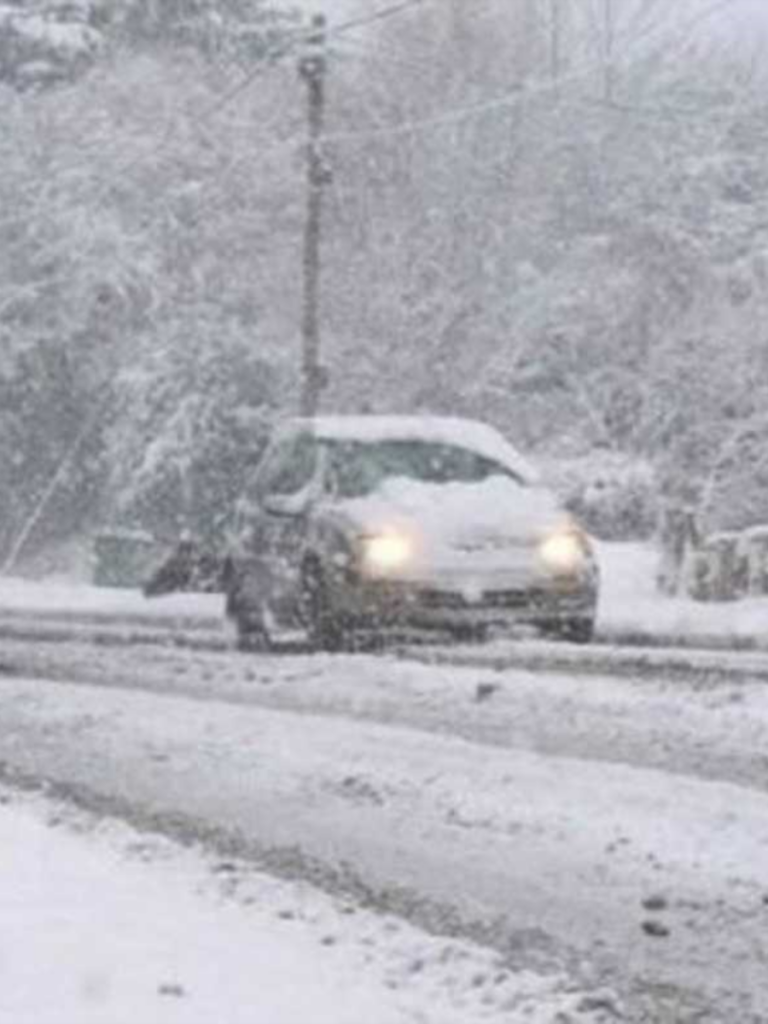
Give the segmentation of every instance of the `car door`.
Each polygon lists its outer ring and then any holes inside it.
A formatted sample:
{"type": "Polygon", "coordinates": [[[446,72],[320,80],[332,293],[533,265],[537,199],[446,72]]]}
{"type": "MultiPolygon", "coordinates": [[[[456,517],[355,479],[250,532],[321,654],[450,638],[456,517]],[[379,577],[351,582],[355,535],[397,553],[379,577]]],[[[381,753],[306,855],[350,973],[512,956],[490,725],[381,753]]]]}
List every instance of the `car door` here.
{"type": "Polygon", "coordinates": [[[316,495],[319,469],[318,448],[315,439],[310,433],[303,432],[279,439],[268,453],[263,468],[255,479],[253,514],[250,545],[259,588],[263,596],[264,611],[272,617],[276,627],[290,628],[297,624],[301,582],[301,567],[306,544],[309,512],[316,495]]]}

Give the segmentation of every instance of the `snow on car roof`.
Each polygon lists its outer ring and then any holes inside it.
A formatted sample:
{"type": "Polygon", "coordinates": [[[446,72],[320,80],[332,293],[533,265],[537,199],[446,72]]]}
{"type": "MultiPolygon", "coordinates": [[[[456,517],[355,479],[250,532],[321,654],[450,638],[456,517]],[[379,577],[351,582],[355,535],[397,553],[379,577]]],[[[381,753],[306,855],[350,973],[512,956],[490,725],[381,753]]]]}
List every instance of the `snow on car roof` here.
{"type": "Polygon", "coordinates": [[[531,483],[539,481],[539,474],[496,429],[478,421],[456,417],[418,416],[322,416],[311,419],[299,419],[292,421],[292,426],[310,430],[320,438],[365,442],[418,440],[464,447],[505,466],[531,483]]]}

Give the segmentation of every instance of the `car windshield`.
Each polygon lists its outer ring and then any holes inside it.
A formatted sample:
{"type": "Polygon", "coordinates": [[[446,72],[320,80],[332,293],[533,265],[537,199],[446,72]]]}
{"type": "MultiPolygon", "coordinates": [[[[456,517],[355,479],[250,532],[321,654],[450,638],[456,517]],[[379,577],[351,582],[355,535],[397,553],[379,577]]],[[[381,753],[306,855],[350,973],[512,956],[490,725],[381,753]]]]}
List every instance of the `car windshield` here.
{"type": "Polygon", "coordinates": [[[525,481],[508,467],[468,449],[449,444],[415,440],[388,440],[375,442],[345,441],[332,441],[325,444],[329,451],[329,474],[331,490],[339,497],[352,498],[368,496],[379,488],[386,479],[401,478],[432,484],[463,483],[479,483],[495,476],[504,477],[522,485],[525,481]]]}

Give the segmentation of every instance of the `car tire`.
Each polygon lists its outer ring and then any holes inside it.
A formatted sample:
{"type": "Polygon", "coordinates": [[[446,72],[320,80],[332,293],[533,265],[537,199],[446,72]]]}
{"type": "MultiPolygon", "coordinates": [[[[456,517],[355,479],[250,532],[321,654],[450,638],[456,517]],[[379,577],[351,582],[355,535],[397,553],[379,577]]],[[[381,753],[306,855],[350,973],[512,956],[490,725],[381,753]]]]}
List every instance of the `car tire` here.
{"type": "Polygon", "coordinates": [[[457,625],[450,628],[449,633],[453,641],[460,644],[481,644],[487,642],[489,630],[487,626],[480,624],[467,624],[465,625],[457,625]]]}
{"type": "Polygon", "coordinates": [[[344,625],[332,611],[328,597],[327,584],[321,567],[317,561],[313,559],[306,562],[302,574],[302,590],[309,644],[314,651],[337,652],[347,649],[349,637],[344,625]]]}
{"type": "Polygon", "coordinates": [[[547,635],[576,644],[588,644],[593,640],[595,629],[595,619],[590,617],[579,617],[577,618],[558,620],[542,624],[542,631],[547,635]]]}
{"type": "Polygon", "coordinates": [[[225,593],[225,615],[233,623],[235,631],[235,645],[237,650],[248,653],[268,651],[273,646],[263,609],[255,604],[252,596],[247,596],[247,588],[243,587],[244,577],[237,572],[229,559],[224,567],[225,593]]]}
{"type": "Polygon", "coordinates": [[[264,652],[270,650],[272,646],[269,635],[264,625],[262,616],[242,610],[238,610],[234,617],[237,650],[245,653],[264,652]]]}

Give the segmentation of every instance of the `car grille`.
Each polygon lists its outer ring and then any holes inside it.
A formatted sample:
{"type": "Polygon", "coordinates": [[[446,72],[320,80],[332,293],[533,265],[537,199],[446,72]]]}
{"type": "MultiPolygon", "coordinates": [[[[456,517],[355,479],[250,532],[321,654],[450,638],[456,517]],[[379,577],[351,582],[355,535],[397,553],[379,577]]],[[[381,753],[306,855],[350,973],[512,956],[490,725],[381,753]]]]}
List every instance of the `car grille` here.
{"type": "Polygon", "coordinates": [[[530,591],[520,590],[488,591],[482,593],[477,601],[468,600],[465,595],[459,592],[429,589],[420,591],[418,597],[418,602],[428,609],[461,610],[483,608],[515,608],[524,607],[536,602],[536,595],[530,591]]]}
{"type": "Polygon", "coordinates": [[[508,590],[504,591],[495,591],[484,594],[483,603],[491,607],[502,608],[522,607],[537,602],[537,595],[530,591],[508,590]]]}

